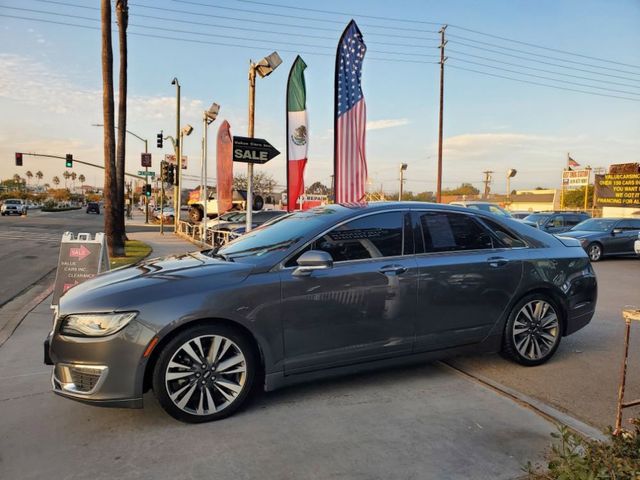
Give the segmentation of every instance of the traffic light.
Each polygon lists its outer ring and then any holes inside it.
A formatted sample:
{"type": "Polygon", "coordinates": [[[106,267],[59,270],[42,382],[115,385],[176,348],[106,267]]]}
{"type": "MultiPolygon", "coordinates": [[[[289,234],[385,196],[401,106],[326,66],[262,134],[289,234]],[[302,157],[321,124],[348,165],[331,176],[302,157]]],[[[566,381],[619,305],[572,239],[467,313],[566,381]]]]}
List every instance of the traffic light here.
{"type": "Polygon", "coordinates": [[[72,154],[66,154],[66,160],[65,164],[66,168],[72,168],[73,166],[73,158],[72,154]]]}
{"type": "Polygon", "coordinates": [[[145,187],[145,196],[147,197],[151,197],[152,193],[152,187],[150,184],[146,184],[145,187]]]}
{"type": "Polygon", "coordinates": [[[161,181],[166,181],[168,176],[168,166],[169,164],[165,161],[161,161],[161,172],[160,177],[161,181]]]}
{"type": "Polygon", "coordinates": [[[166,180],[169,185],[173,185],[175,183],[174,180],[175,180],[174,173],[174,166],[173,164],[169,164],[168,166],[167,179],[168,180],[166,180]]]}
{"type": "Polygon", "coordinates": [[[159,132],[157,135],[157,148],[162,148],[163,146],[163,134],[162,130],[160,134],[159,132]]]}
{"type": "Polygon", "coordinates": [[[22,166],[23,164],[23,154],[19,152],[16,152],[15,155],[15,165],[18,166],[22,166]]]}

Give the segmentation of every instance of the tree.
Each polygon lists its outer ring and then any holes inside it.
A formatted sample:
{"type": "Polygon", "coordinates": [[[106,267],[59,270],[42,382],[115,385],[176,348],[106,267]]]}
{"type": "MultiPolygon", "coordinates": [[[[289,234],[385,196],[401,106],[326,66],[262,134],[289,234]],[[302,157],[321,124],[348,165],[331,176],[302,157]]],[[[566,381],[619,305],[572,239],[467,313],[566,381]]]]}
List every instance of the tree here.
{"type": "Polygon", "coordinates": [[[310,186],[306,189],[306,192],[310,194],[329,195],[330,191],[330,188],[318,181],[316,181],[310,186]]]}
{"type": "Polygon", "coordinates": [[[29,169],[25,174],[25,175],[27,178],[27,183],[29,183],[33,177],[34,176],[32,172],[29,169]]]}
{"type": "Polygon", "coordinates": [[[57,187],[60,183],[60,178],[58,176],[54,176],[52,179],[53,184],[57,187]]]}
{"type": "Polygon", "coordinates": [[[83,192],[84,194],[84,182],[86,181],[86,177],[82,174],[80,174],[78,178],[81,184],[81,189],[83,192]]]}
{"type": "Polygon", "coordinates": [[[65,188],[67,188],[67,184],[68,180],[69,179],[71,175],[68,171],[64,171],[63,176],[65,180],[65,188]]]}
{"type": "Polygon", "coordinates": [[[124,256],[124,250],[123,233],[120,228],[120,216],[124,215],[123,206],[119,206],[119,195],[117,189],[115,146],[114,101],[113,72],[113,60],[111,26],[111,0],[101,0],[101,48],[103,91],[103,143],[105,174],[104,179],[105,215],[105,230],[110,256],[124,256]]]}
{"type": "Polygon", "coordinates": [[[123,244],[126,239],[124,211],[123,208],[125,204],[125,161],[126,139],[127,97],[127,64],[128,60],[127,45],[127,36],[126,32],[128,24],[128,0],[116,0],[116,18],[118,26],[119,54],[119,73],[118,118],[116,164],[116,184],[119,197],[118,201],[122,214],[118,215],[118,229],[122,237],[123,244]]]}
{"type": "Polygon", "coordinates": [[[50,188],[50,184],[49,183],[45,183],[43,186],[44,189],[47,190],[50,188]]]}
{"type": "MultiPolygon", "coordinates": [[[[253,191],[257,193],[272,193],[277,184],[272,175],[264,172],[260,172],[253,175],[253,191]]],[[[234,175],[233,184],[233,188],[236,190],[247,190],[247,179],[246,175],[240,174],[234,175]]]]}
{"type": "Polygon", "coordinates": [[[443,192],[444,195],[478,195],[481,191],[469,183],[462,183],[460,186],[454,189],[444,189],[443,192]]]}
{"type": "MultiPolygon", "coordinates": [[[[563,203],[565,207],[569,207],[579,209],[584,209],[584,205],[585,187],[581,187],[581,188],[569,190],[565,190],[563,203]]],[[[593,200],[593,187],[591,184],[588,188],[587,199],[587,208],[591,207],[593,200]]]]}
{"type": "Polygon", "coordinates": [[[35,175],[37,179],[38,186],[43,177],[44,176],[42,171],[38,170],[35,175]]]}
{"type": "Polygon", "coordinates": [[[72,172],[70,176],[70,177],[72,181],[72,187],[74,191],[75,189],[75,181],[77,177],[77,174],[74,172],[72,172]]]}
{"type": "Polygon", "coordinates": [[[20,175],[16,173],[16,174],[13,175],[13,180],[15,184],[18,184],[22,182],[22,179],[20,175]]]}

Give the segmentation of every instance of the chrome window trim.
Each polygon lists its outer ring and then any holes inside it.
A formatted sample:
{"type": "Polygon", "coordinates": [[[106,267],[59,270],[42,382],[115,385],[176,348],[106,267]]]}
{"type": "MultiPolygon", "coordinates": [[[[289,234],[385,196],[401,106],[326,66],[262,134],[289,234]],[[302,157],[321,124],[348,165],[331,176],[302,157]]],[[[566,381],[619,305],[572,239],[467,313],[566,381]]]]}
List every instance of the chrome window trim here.
{"type": "MultiPolygon", "coordinates": [[[[272,270],[279,271],[296,269],[298,266],[287,267],[285,266],[288,261],[309,245],[328,233],[334,229],[352,221],[378,214],[392,213],[397,212],[404,213],[408,213],[412,210],[408,209],[394,208],[395,209],[372,211],[374,212],[367,212],[354,217],[351,217],[333,225],[319,234],[299,248],[276,265],[272,270]]],[[[346,265],[356,262],[374,261],[382,259],[407,258],[416,254],[403,255],[398,256],[394,256],[374,258],[340,261],[334,261],[334,267],[346,265]]],[[[404,218],[402,218],[402,248],[404,252],[405,229],[404,218]]]]}

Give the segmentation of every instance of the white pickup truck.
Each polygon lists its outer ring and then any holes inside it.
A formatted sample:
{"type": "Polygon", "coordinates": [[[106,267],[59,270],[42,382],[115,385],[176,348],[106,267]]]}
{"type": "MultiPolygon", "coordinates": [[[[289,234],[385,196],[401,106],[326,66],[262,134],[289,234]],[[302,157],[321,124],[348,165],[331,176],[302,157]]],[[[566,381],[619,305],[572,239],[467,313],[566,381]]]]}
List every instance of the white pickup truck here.
{"type": "Polygon", "coordinates": [[[25,201],[21,199],[6,199],[0,208],[0,212],[2,216],[9,215],[27,215],[28,207],[25,201]]]}

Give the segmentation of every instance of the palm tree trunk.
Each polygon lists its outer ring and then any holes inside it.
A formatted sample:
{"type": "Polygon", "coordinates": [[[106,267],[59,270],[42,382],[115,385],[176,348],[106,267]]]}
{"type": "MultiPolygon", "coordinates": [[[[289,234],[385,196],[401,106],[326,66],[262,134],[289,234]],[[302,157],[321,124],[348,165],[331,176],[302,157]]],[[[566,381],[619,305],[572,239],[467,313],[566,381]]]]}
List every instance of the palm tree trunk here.
{"type": "Polygon", "coordinates": [[[123,209],[119,204],[119,199],[117,187],[115,153],[114,97],[113,82],[113,61],[111,27],[111,0],[101,0],[102,49],[103,104],[104,142],[104,164],[105,168],[104,185],[105,211],[105,231],[111,256],[124,256],[124,244],[120,230],[119,232],[118,212],[122,213],[123,209]]]}
{"type": "Polygon", "coordinates": [[[116,0],[116,14],[118,27],[119,45],[119,70],[118,125],[117,134],[118,136],[116,158],[117,182],[120,206],[121,206],[118,220],[124,243],[126,239],[124,208],[125,202],[125,161],[126,139],[127,94],[127,64],[128,60],[127,49],[127,36],[126,32],[128,24],[128,0],[116,0]]]}

